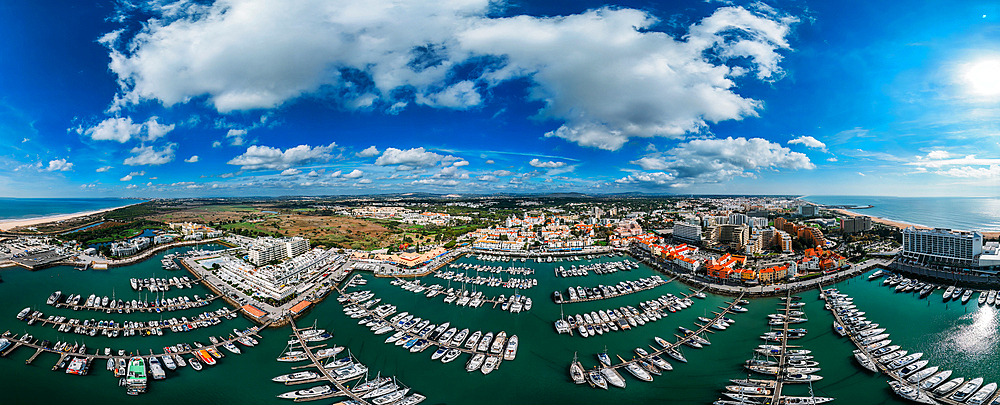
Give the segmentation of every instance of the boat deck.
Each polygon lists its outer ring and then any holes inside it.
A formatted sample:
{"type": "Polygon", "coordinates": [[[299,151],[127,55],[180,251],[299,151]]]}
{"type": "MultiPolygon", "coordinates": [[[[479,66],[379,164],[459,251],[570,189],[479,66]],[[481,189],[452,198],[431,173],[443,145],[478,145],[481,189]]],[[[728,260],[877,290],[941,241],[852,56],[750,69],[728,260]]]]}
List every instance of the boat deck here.
{"type": "Polygon", "coordinates": [[[649,290],[660,286],[665,285],[670,283],[678,278],[677,276],[670,279],[647,287],[641,288],[633,288],[633,291],[609,296],[593,297],[586,298],[573,300],[565,299],[565,298],[558,304],[568,304],[584,302],[588,302],[606,299],[616,298],[640,292],[649,290]]]}
{"type": "MultiPolygon", "coordinates": [[[[185,303],[173,305],[155,306],[131,308],[127,307],[122,307],[122,309],[132,312],[155,312],[158,308],[162,311],[170,311],[199,308],[207,305],[217,299],[217,295],[211,294],[211,298],[206,298],[196,301],[192,299],[191,303],[185,303]]],[[[115,308],[98,306],[91,306],[89,307],[84,304],[79,304],[75,305],[64,302],[56,303],[53,306],[57,308],[64,308],[76,310],[92,310],[100,312],[105,312],[116,313],[119,308],[115,308]]]]}
{"type": "MultiPolygon", "coordinates": [[[[294,320],[290,318],[291,327],[294,334],[295,338],[304,349],[303,351],[307,354],[313,366],[321,373],[322,377],[314,382],[324,381],[334,385],[334,392],[327,395],[305,398],[298,398],[294,402],[304,402],[320,400],[343,396],[347,396],[361,405],[370,405],[369,401],[356,394],[352,393],[342,382],[337,380],[324,365],[321,359],[318,359],[306,340],[302,337],[301,331],[313,328],[298,328],[295,324],[294,320]]],[[[347,381],[354,380],[362,376],[359,376],[347,381]]]]}
{"type": "MultiPolygon", "coordinates": [[[[79,327],[101,331],[105,330],[111,332],[128,330],[143,331],[159,329],[166,329],[167,332],[172,332],[169,328],[173,325],[145,326],[132,328],[120,327],[110,327],[94,325],[85,326],[81,324],[70,324],[69,320],[62,322],[57,322],[38,317],[33,317],[29,316],[24,319],[27,320],[34,319],[36,323],[39,322],[44,326],[59,326],[68,325],[73,328],[79,327]]],[[[199,319],[191,319],[182,324],[187,324],[214,320],[224,318],[230,315],[234,314],[238,315],[238,311],[230,309],[225,314],[199,319]]]]}

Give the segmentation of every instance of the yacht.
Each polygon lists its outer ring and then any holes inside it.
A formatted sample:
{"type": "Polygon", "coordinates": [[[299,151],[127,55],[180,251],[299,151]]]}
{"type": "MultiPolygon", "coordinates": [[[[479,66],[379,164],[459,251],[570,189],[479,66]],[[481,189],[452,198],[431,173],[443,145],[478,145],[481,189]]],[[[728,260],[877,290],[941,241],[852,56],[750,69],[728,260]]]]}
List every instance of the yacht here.
{"type": "Polygon", "coordinates": [[[59,300],[61,297],[61,291],[55,291],[46,301],[48,305],[53,305],[59,302],[59,300]]]}
{"type": "Polygon", "coordinates": [[[145,392],[147,383],[145,362],[140,356],[135,356],[130,359],[126,374],[126,379],[127,395],[137,395],[145,392]]]}
{"type": "Polygon", "coordinates": [[[518,347],[518,339],[517,335],[512,335],[508,340],[506,348],[503,356],[505,360],[510,361],[515,359],[517,353],[518,347]]]}
{"type": "Polygon", "coordinates": [[[893,391],[898,395],[906,399],[916,402],[931,405],[937,405],[937,402],[930,398],[925,392],[913,387],[902,383],[898,381],[890,381],[889,384],[893,391]]]}
{"type": "Polygon", "coordinates": [[[500,362],[500,358],[496,356],[487,356],[481,368],[481,372],[486,375],[492,372],[498,366],[500,362]]]}
{"type": "Polygon", "coordinates": [[[980,377],[969,381],[961,385],[959,389],[949,396],[949,398],[958,402],[964,402],[977,390],[981,387],[984,380],[980,377]]]}
{"type": "Polygon", "coordinates": [[[934,374],[939,371],[939,366],[934,366],[932,367],[926,368],[918,371],[906,377],[907,381],[911,383],[917,383],[934,374]]]}
{"type": "Polygon", "coordinates": [[[574,359],[570,366],[569,370],[571,378],[576,384],[582,384],[586,382],[586,378],[584,372],[584,370],[582,366],[574,355],[574,359]]]}
{"type": "Polygon", "coordinates": [[[288,392],[278,395],[278,398],[288,399],[292,399],[296,400],[310,398],[327,395],[333,393],[332,387],[328,385],[323,385],[308,389],[288,392]]]}
{"type": "Polygon", "coordinates": [[[589,381],[591,385],[600,388],[607,390],[608,389],[608,385],[607,381],[604,377],[601,372],[594,370],[587,373],[587,381],[589,381]]]}
{"type": "Polygon", "coordinates": [[[878,372],[878,368],[877,368],[872,360],[864,351],[858,349],[854,351],[854,356],[858,362],[860,364],[866,369],[873,372],[878,372]]]}
{"type": "Polygon", "coordinates": [[[471,372],[481,368],[485,359],[486,355],[483,353],[476,353],[469,361],[466,366],[466,371],[471,372]]]}
{"type": "Polygon", "coordinates": [[[613,368],[601,368],[601,373],[609,384],[621,388],[625,388],[626,384],[625,381],[617,371],[613,368]]]}
{"type": "Polygon", "coordinates": [[[456,349],[449,349],[447,353],[443,356],[442,360],[442,363],[447,363],[452,361],[458,357],[462,352],[460,350],[456,349]]]}
{"type": "Polygon", "coordinates": [[[946,301],[950,300],[955,290],[955,286],[949,286],[944,292],[942,297],[943,301],[946,301]]]}
{"type": "Polygon", "coordinates": [[[161,365],[160,360],[155,356],[149,356],[149,365],[150,373],[154,380],[160,380],[165,378],[166,376],[165,372],[161,365]]]}
{"type": "Polygon", "coordinates": [[[635,362],[627,363],[625,367],[627,371],[638,379],[649,382],[653,381],[652,376],[635,362]]]}
{"type": "Polygon", "coordinates": [[[949,393],[963,383],[966,380],[962,377],[957,377],[942,384],[935,388],[933,392],[939,395],[943,395],[949,393]]]}
{"type": "Polygon", "coordinates": [[[947,370],[939,372],[924,380],[919,383],[918,387],[924,390],[929,390],[933,389],[949,378],[953,372],[951,370],[947,370]]]}
{"type": "Polygon", "coordinates": [[[293,373],[279,376],[272,378],[272,381],[276,382],[289,383],[297,382],[315,379],[321,376],[317,373],[312,371],[305,371],[301,372],[293,373]]]}
{"type": "Polygon", "coordinates": [[[504,331],[500,331],[495,337],[490,349],[490,353],[499,354],[504,346],[504,343],[506,343],[506,334],[504,331]]]}
{"type": "Polygon", "coordinates": [[[985,385],[969,398],[968,403],[970,405],[983,405],[994,393],[997,389],[997,383],[990,383],[985,385]]]}

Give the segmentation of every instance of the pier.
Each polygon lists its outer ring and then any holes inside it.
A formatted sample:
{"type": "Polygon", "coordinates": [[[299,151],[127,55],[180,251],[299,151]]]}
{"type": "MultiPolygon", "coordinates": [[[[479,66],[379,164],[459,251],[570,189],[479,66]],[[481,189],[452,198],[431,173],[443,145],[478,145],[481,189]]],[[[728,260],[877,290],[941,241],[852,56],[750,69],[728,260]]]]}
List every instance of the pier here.
{"type": "MultiPolygon", "coordinates": [[[[905,386],[910,387],[926,395],[938,403],[949,405],[962,405],[966,402],[959,402],[952,399],[948,396],[963,386],[960,384],[941,396],[930,390],[924,390],[919,388],[918,384],[909,382],[905,377],[901,376],[878,360],[878,356],[874,356],[868,348],[861,341],[858,336],[850,330],[839,312],[837,305],[831,304],[830,310],[836,322],[842,325],[847,333],[845,336],[860,350],[869,358],[879,373],[905,386]]],[[[994,393],[987,397],[982,403],[989,404],[992,400],[1000,395],[1000,393],[994,393]]],[[[824,297],[828,297],[827,292],[821,289],[824,294],[824,297]]],[[[831,301],[827,299],[828,304],[831,301]]]]}
{"type": "Polygon", "coordinates": [[[666,281],[654,282],[649,286],[641,288],[635,288],[634,286],[631,292],[620,293],[607,296],[596,297],[580,298],[574,300],[564,299],[556,304],[568,304],[584,302],[588,302],[605,299],[614,298],[649,290],[672,282],[679,277],[675,276],[666,281]]]}
{"type": "MultiPolygon", "coordinates": [[[[43,326],[57,326],[68,327],[71,329],[76,328],[95,329],[99,331],[106,331],[110,332],[131,330],[140,331],[152,331],[165,329],[170,330],[170,326],[187,325],[191,325],[202,322],[220,320],[225,317],[231,317],[237,313],[235,310],[223,309],[227,312],[208,317],[191,319],[186,322],[172,325],[166,324],[159,324],[156,326],[139,326],[131,328],[127,328],[123,326],[110,327],[93,324],[85,326],[81,323],[72,323],[75,319],[68,319],[62,322],[58,322],[37,316],[29,316],[24,319],[28,321],[33,320],[36,322],[41,322],[43,326]]],[[[130,321],[143,325],[148,325],[150,322],[130,321]]],[[[192,327],[191,331],[199,327],[192,327]]],[[[120,323],[115,322],[117,326],[120,323]]],[[[214,311],[213,314],[219,311],[214,311]]]]}
{"type": "MultiPolygon", "coordinates": [[[[687,341],[692,340],[693,336],[699,335],[709,330],[710,326],[721,319],[732,310],[732,306],[738,305],[743,296],[742,293],[739,297],[728,303],[729,305],[716,314],[712,321],[704,324],[694,323],[700,327],[690,335],[679,338],[676,342],[672,343],[665,347],[658,349],[650,345],[650,348],[654,350],[649,353],[649,357],[665,354],[669,351],[676,349],[687,341]]],[[[641,359],[637,358],[608,366],[600,367],[600,370],[609,369],[615,370],[616,373],[619,368],[625,367],[641,359]]]]}
{"type": "MultiPolygon", "coordinates": [[[[341,381],[334,377],[321,361],[320,359],[316,358],[315,353],[311,350],[315,347],[309,347],[307,341],[302,337],[300,331],[313,328],[307,328],[299,329],[295,324],[293,319],[288,319],[295,337],[309,358],[312,364],[311,366],[317,369],[323,377],[315,382],[324,381],[332,384],[337,388],[335,392],[327,395],[314,397],[296,399],[295,402],[313,401],[338,397],[342,396],[346,396],[357,402],[361,405],[370,405],[370,403],[359,395],[352,392],[341,381]]],[[[344,382],[360,378],[360,375],[351,379],[344,382]]]]}
{"type": "MultiPolygon", "coordinates": [[[[56,303],[52,305],[57,308],[66,308],[74,310],[91,310],[108,313],[116,312],[120,309],[129,312],[155,312],[159,309],[161,311],[171,311],[189,309],[205,306],[219,297],[217,295],[211,294],[199,300],[190,299],[177,304],[156,306],[157,305],[131,307],[131,301],[125,302],[126,306],[120,307],[86,306],[85,303],[75,305],[66,302],[56,303]]],[[[147,300],[138,303],[141,304],[148,304],[147,300]]],[[[171,297],[183,299],[187,297],[171,297]]]]}

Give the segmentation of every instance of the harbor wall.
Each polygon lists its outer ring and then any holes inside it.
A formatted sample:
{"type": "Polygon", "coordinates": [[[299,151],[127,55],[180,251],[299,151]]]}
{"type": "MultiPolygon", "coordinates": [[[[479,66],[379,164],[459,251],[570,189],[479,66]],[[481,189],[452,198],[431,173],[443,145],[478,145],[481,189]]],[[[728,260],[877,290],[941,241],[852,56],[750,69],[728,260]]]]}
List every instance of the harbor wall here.
{"type": "Polygon", "coordinates": [[[913,276],[943,284],[977,287],[996,288],[1000,283],[1000,275],[992,273],[987,273],[963,271],[954,271],[939,269],[935,269],[907,264],[898,262],[894,262],[890,267],[892,271],[913,276]]]}

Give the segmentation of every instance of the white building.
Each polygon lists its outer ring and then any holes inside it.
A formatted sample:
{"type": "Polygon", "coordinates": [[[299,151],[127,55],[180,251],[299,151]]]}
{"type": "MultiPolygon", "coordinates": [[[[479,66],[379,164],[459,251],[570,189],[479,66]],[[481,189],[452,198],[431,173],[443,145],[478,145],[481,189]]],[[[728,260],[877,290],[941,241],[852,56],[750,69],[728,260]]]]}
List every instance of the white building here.
{"type": "Polygon", "coordinates": [[[696,243],[701,241],[702,229],[700,226],[678,221],[674,223],[673,230],[673,238],[689,242],[694,242],[696,243]]]}
{"type": "Polygon", "coordinates": [[[938,228],[931,230],[909,227],[903,230],[903,241],[902,256],[923,263],[938,263],[974,266],[978,264],[979,257],[983,252],[983,235],[978,232],[961,232],[938,228]]]}

